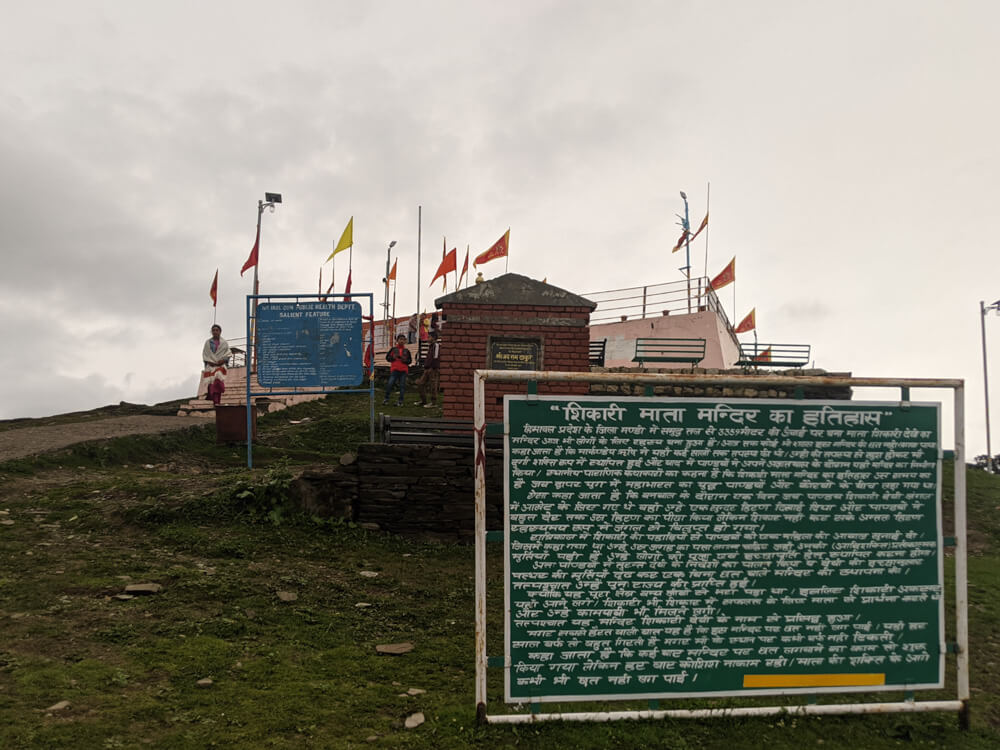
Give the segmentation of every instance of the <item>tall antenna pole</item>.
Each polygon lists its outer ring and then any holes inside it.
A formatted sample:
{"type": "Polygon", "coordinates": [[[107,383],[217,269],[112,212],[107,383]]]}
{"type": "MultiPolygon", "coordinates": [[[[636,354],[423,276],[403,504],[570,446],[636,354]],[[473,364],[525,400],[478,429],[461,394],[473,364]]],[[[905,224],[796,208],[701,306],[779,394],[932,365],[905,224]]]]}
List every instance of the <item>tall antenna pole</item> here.
{"type": "Polygon", "coordinates": [[[689,211],[687,197],[685,191],[679,191],[684,203],[683,232],[685,237],[686,265],[682,270],[687,278],[687,299],[688,313],[691,314],[691,288],[690,271],[691,267],[690,256],[690,234],[689,211]]]}

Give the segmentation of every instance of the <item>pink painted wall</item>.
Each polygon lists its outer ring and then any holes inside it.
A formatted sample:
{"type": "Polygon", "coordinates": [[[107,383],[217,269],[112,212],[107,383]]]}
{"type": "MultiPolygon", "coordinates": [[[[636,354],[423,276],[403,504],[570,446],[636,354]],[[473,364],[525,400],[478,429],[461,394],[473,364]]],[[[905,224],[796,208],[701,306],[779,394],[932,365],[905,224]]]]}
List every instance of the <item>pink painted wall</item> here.
{"type": "MultiPolygon", "coordinates": [[[[632,361],[635,355],[635,339],[640,338],[704,338],[706,342],[706,356],[697,367],[724,369],[733,367],[740,356],[738,342],[730,332],[723,319],[714,311],[641,318],[612,323],[594,324],[590,325],[590,340],[607,339],[605,367],[639,367],[638,363],[632,361]]],[[[681,363],[656,363],[650,367],[657,369],[690,369],[688,365],[681,363]]]]}

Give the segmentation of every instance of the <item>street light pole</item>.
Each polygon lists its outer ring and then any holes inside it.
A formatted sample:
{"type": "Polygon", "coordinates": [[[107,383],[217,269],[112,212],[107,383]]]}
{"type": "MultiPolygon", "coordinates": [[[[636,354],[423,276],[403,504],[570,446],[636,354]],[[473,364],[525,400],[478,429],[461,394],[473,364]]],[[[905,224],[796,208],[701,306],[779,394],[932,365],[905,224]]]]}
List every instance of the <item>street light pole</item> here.
{"type": "Polygon", "coordinates": [[[990,418],[989,406],[988,383],[987,353],[985,327],[985,318],[988,311],[994,310],[1000,313],[1000,300],[999,300],[986,307],[983,301],[980,302],[981,314],[981,332],[983,363],[986,431],[987,461],[987,467],[990,472],[994,474],[994,464],[991,443],[990,418]]]}
{"type": "Polygon", "coordinates": [[[253,318],[251,331],[252,347],[248,346],[247,359],[248,357],[247,370],[249,383],[249,373],[255,373],[257,362],[256,329],[256,324],[259,289],[259,279],[258,274],[260,250],[259,244],[262,214],[267,207],[273,214],[276,204],[282,203],[282,194],[266,192],[264,201],[258,200],[258,214],[256,234],[257,242],[257,257],[254,267],[253,290],[254,297],[253,318]]]}

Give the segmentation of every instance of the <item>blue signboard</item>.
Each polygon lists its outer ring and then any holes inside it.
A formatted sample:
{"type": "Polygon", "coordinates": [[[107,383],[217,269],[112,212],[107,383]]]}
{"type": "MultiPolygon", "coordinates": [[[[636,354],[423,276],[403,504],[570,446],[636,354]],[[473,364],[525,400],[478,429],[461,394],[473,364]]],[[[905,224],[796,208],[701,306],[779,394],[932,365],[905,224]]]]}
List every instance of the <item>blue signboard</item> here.
{"type": "Polygon", "coordinates": [[[290,302],[286,303],[261,303],[257,309],[258,380],[261,386],[270,388],[356,386],[363,382],[363,363],[362,310],[358,302],[290,302]]]}

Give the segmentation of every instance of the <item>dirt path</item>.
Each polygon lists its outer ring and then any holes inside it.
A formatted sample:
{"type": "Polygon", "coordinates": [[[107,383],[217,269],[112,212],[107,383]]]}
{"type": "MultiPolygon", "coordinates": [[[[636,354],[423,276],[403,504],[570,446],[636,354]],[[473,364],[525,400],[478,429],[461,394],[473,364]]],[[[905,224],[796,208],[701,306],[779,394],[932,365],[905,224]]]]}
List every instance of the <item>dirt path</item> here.
{"type": "Polygon", "coordinates": [[[78,422],[55,425],[17,428],[0,432],[0,462],[6,461],[56,450],[79,442],[142,434],[156,434],[211,423],[212,419],[192,417],[136,415],[124,417],[113,417],[84,422],[78,422]]]}

